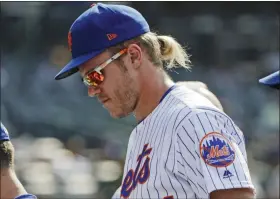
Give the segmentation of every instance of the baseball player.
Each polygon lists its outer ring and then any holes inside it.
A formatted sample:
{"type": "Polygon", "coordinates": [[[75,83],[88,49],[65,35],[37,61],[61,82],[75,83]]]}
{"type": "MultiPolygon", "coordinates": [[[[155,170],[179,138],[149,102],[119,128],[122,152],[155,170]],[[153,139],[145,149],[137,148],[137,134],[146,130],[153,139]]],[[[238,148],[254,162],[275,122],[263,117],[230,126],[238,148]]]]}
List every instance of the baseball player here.
{"type": "Polygon", "coordinates": [[[0,171],[1,172],[0,179],[1,183],[0,192],[0,199],[36,199],[35,195],[29,194],[28,194],[18,179],[14,170],[14,148],[10,140],[8,132],[4,125],[1,123],[0,145],[0,166],[1,164],[0,171]]]}
{"type": "Polygon", "coordinates": [[[259,80],[260,83],[267,85],[272,88],[278,89],[279,91],[280,87],[280,75],[279,71],[277,71],[259,80]]]}
{"type": "Polygon", "coordinates": [[[65,78],[79,71],[84,83],[88,88],[88,95],[97,97],[113,118],[121,118],[133,113],[138,123],[131,133],[128,145],[124,169],[124,174],[121,186],[112,198],[149,198],[170,199],[189,198],[234,199],[239,198],[248,199],[254,198],[255,190],[251,180],[247,162],[244,137],[241,131],[230,118],[216,107],[206,98],[185,86],[175,84],[165,70],[181,67],[188,69],[190,62],[189,57],[180,44],[171,36],[158,35],[150,31],[148,23],[140,13],[131,7],[120,5],[97,3],[82,14],[73,22],[68,34],[68,42],[69,48],[72,53],[72,60],[55,76],[56,81],[65,78]]]}

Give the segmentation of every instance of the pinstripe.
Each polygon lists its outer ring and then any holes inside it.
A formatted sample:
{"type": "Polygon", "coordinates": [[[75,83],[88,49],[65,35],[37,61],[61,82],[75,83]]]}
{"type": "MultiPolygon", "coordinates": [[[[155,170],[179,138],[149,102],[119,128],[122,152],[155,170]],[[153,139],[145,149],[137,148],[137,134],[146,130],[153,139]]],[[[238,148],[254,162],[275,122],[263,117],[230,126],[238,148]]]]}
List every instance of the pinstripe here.
{"type": "MultiPolygon", "coordinates": [[[[183,186],[179,180],[177,178],[174,172],[174,168],[176,163],[175,160],[177,158],[174,158],[173,166],[172,173],[173,171],[173,176],[175,177],[177,181],[181,186],[185,194],[185,195],[187,199],[187,194],[183,186]]],[[[174,130],[175,124],[178,118],[178,117],[181,113],[187,106],[185,106],[185,107],[181,109],[177,115],[173,125],[172,132],[174,132],[174,130]]],[[[170,147],[168,152],[168,156],[167,157],[169,157],[169,154],[171,146],[173,142],[172,143],[173,137],[174,136],[172,133],[171,138],[171,142],[170,147]]],[[[167,165],[168,158],[167,159],[165,163],[165,169],[166,167],[166,163],[167,165]]],[[[175,157],[175,144],[174,147],[174,156],[172,157],[175,157]]],[[[189,112],[185,115],[187,115],[191,112],[189,112]]],[[[176,194],[178,198],[177,191],[176,193],[176,194]]]]}
{"type": "Polygon", "coordinates": [[[217,110],[205,107],[199,107],[198,109],[202,110],[211,111],[217,113],[219,115],[221,115],[228,119],[230,119],[229,116],[222,112],[218,111],[217,110]]]}
{"type": "Polygon", "coordinates": [[[242,138],[241,140],[240,136],[238,132],[240,131],[237,131],[235,126],[231,120],[229,120],[233,129],[235,130],[236,134],[241,142],[242,142],[242,138]]]}
{"type": "MultiPolygon", "coordinates": [[[[193,137],[192,139],[185,127],[182,125],[182,127],[185,132],[190,139],[193,143],[194,144],[195,144],[195,140],[194,142],[193,137]]],[[[200,156],[196,150],[195,149],[195,153],[199,160],[200,156]]]]}
{"type": "Polygon", "coordinates": [[[179,163],[183,168],[184,166],[181,162],[177,160],[178,164],[179,163]]]}
{"type": "Polygon", "coordinates": [[[177,125],[175,131],[177,130],[177,129],[180,125],[185,119],[188,115],[189,117],[190,112],[191,114],[192,112],[191,110],[189,113],[184,116],[185,117],[181,119],[181,120],[177,125]]]}
{"type": "MultiPolygon", "coordinates": [[[[198,109],[204,110],[211,111],[219,114],[221,118],[221,116],[222,116],[226,118],[227,118],[228,122],[229,120],[231,124],[235,130],[236,130],[234,126],[236,125],[233,125],[231,118],[228,117],[230,116],[228,116],[222,112],[219,112],[213,109],[205,108],[206,107],[201,108],[201,107],[198,109]]],[[[239,135],[238,136],[240,139],[239,135]]]]}
{"type": "MultiPolygon", "coordinates": [[[[211,122],[206,112],[205,111],[206,118],[207,116],[208,121],[211,126],[213,133],[215,131],[211,122]]],[[[224,189],[225,187],[225,186],[221,178],[218,170],[216,166],[216,170],[220,180],[223,185],[224,189]]]]}
{"type": "MultiPolygon", "coordinates": [[[[128,163],[129,163],[129,160],[131,164],[129,168],[131,168],[133,164],[133,159],[130,157],[134,157],[135,149],[132,151],[130,151],[134,154],[133,155],[129,155],[129,159],[128,163]]],[[[137,126],[135,129],[136,137],[140,136],[137,134],[137,126]]],[[[126,173],[128,170],[128,166],[129,164],[127,164],[126,173]]],[[[136,144],[137,146],[137,143],[136,144]]]]}
{"type": "MultiPolygon", "coordinates": [[[[172,183],[168,174],[167,172],[166,174],[169,180],[171,186],[176,194],[176,195],[178,199],[178,195],[177,192],[172,183]]],[[[167,158],[166,163],[168,160],[168,157],[170,149],[172,142],[172,137],[173,137],[171,134],[171,142],[169,146],[169,150],[167,156],[167,158]]],[[[164,133],[164,137],[163,135],[164,138],[167,132],[167,126],[168,122],[166,122],[164,133]]],[[[176,110],[173,110],[172,114],[171,112],[171,117],[167,117],[167,119],[173,118],[172,117],[172,116],[176,110]]],[[[162,151],[163,147],[161,147],[161,153],[159,154],[162,154],[162,151]]],[[[166,164],[165,162],[165,167],[166,169],[166,164]]],[[[177,102],[178,104],[178,100],[176,100],[177,102]]],[[[172,98],[175,99],[177,98],[172,98]]]]}
{"type": "Polygon", "coordinates": [[[196,167],[197,172],[204,178],[204,176],[196,167]]]}
{"type": "MultiPolygon", "coordinates": [[[[239,183],[240,183],[240,186],[243,187],[238,176],[238,173],[235,166],[235,163],[233,163],[233,165],[236,175],[237,178],[239,183]]],[[[239,162],[240,162],[240,161],[239,160],[239,162]]],[[[243,173],[244,173],[244,172],[243,171],[243,173]]]]}
{"type": "MultiPolygon", "coordinates": [[[[191,185],[189,181],[187,181],[188,184],[191,188],[191,185]]],[[[200,185],[199,184],[199,186],[200,186],[200,185]]],[[[197,190],[198,190],[198,189],[197,188],[197,190]]],[[[194,191],[194,193],[195,193],[195,192],[194,191]]]]}
{"type": "MultiPolygon", "coordinates": [[[[158,175],[157,176],[158,160],[158,155],[157,158],[153,158],[153,153],[151,159],[151,165],[154,159],[156,159],[156,175],[154,181],[154,186],[156,190],[155,181],[156,183],[156,178],[158,175]]],[[[163,117],[162,117],[167,110],[168,109],[163,109],[165,110],[160,112],[162,113],[160,117],[158,117],[158,120],[157,125],[155,129],[157,129],[158,125],[161,125],[161,118],[165,118],[163,117]]],[[[163,188],[166,192],[166,195],[168,195],[168,192],[164,186],[161,180],[161,175],[159,175],[160,177],[160,181],[163,188]]],[[[166,100],[167,102],[165,103],[169,102],[168,105],[169,106],[173,101],[174,100],[169,100],[170,96],[169,96],[168,100],[166,100]]],[[[160,138],[159,145],[158,143],[156,151],[158,152],[158,148],[160,143],[162,143],[160,138]]],[[[164,128],[164,126],[160,126],[163,128],[164,128]]],[[[156,135],[156,133],[152,134],[155,135],[156,135]]],[[[162,132],[161,135],[162,137],[162,132]]],[[[156,139],[156,136],[155,137],[156,139]]],[[[153,137],[152,138],[153,140],[153,137]]]]}
{"type": "Polygon", "coordinates": [[[197,140],[199,143],[198,133],[197,135],[196,129],[194,125],[189,118],[189,121],[193,127],[193,128],[195,132],[196,138],[197,136],[197,140]]]}
{"type": "MultiPolygon", "coordinates": [[[[139,143],[138,148],[138,150],[136,150],[137,147],[135,147],[136,152],[137,151],[136,157],[134,154],[134,156],[135,160],[133,161],[136,161],[138,156],[141,152],[140,153],[141,149],[142,151],[141,146],[144,146],[144,144],[141,145],[143,137],[145,137],[143,135],[139,135],[141,138],[140,142],[137,143],[139,143]]],[[[134,190],[132,193],[133,197],[135,194],[137,198],[137,194],[138,190],[137,188],[135,192],[134,190]]],[[[144,128],[145,129],[147,125],[145,125],[144,128]]],[[[143,133],[138,133],[141,134],[143,133]]]]}
{"type": "Polygon", "coordinates": [[[177,135],[179,139],[184,146],[188,151],[194,159],[195,160],[196,160],[195,156],[194,156],[186,145],[182,139],[179,134],[177,135]]]}
{"type": "MultiPolygon", "coordinates": [[[[154,117],[155,119],[151,129],[151,132],[154,132],[149,134],[152,136],[149,136],[149,141],[151,137],[151,146],[155,146],[155,142],[153,142],[153,137],[156,133],[157,132],[153,130],[155,126],[156,125],[154,125],[157,120],[157,124],[159,124],[160,120],[160,116],[159,118],[157,117],[161,112],[162,114],[166,111],[162,111],[168,101],[169,100],[167,100],[163,102],[163,109],[162,107],[161,111],[158,111],[156,116],[154,117]]],[[[154,151],[151,156],[150,168],[151,168],[153,157],[154,151]]],[[[159,197],[159,193],[156,187],[154,185],[154,187],[158,194],[158,198],[159,197]]],[[[148,185],[150,181],[150,177],[147,182],[148,185]]],[[[168,99],[171,97],[169,96],[166,98],[168,99]]],[[[157,172],[157,167],[155,168],[156,170],[156,174],[157,172]]],[[[149,191],[148,186],[147,187],[147,191],[149,191]]],[[[141,190],[142,192],[142,189],[141,190]]]]}
{"type": "MultiPolygon", "coordinates": [[[[154,143],[149,141],[151,136],[153,135],[150,133],[149,136],[150,134],[149,139],[147,143],[148,143],[151,143],[149,144],[153,147],[154,145],[154,143]]],[[[147,185],[147,191],[150,199],[150,195],[149,188],[147,185]]],[[[156,116],[154,119],[154,120],[153,124],[154,124],[157,118],[156,116]]],[[[143,186],[141,186],[141,195],[143,198],[142,194],[142,190],[143,186]]],[[[157,188],[156,190],[159,196],[159,194],[157,188]]],[[[147,184],[148,184],[150,178],[149,177],[147,184]]],[[[151,167],[151,161],[150,163],[150,169],[151,167]]],[[[158,116],[159,112],[159,110],[157,113],[158,116]]],[[[154,125],[152,125],[152,129],[153,127],[154,125]]],[[[152,154],[153,156],[154,151],[152,154]]],[[[153,132],[152,130],[151,132],[153,132]]]]}
{"type": "Polygon", "coordinates": [[[217,124],[218,128],[219,127],[219,123],[217,119],[217,115],[215,113],[215,117],[217,124]]]}
{"type": "MultiPolygon", "coordinates": [[[[159,116],[158,120],[157,127],[159,123],[160,125],[160,121],[165,117],[162,117],[167,110],[166,108],[163,112],[162,110],[162,113],[160,117],[159,116]]],[[[154,182],[154,186],[155,188],[155,183],[157,175],[157,171],[158,165],[157,166],[158,162],[158,155],[156,159],[155,157],[156,161],[156,168],[155,166],[156,170],[156,174],[154,182]]],[[[167,190],[164,186],[161,179],[161,175],[159,175],[160,179],[161,185],[166,192],[166,195],[168,195],[168,191],[167,190]]],[[[160,141],[158,145],[157,144],[157,148],[156,151],[158,152],[159,146],[160,143],[162,143],[160,138],[160,141]]],[[[169,103],[170,105],[172,101],[168,100],[170,103],[169,103]]],[[[152,158],[151,164],[154,159],[152,158]]],[[[161,136],[162,138],[162,134],[161,132],[161,136]]],[[[163,125],[162,128],[164,128],[163,125]]],[[[155,132],[154,136],[156,134],[155,132]]],[[[159,154],[159,153],[156,153],[158,154],[159,154]]]]}
{"type": "Polygon", "coordinates": [[[206,195],[207,193],[204,189],[199,183],[198,185],[205,193],[206,195]]]}
{"type": "MultiPolygon", "coordinates": [[[[154,143],[153,140],[153,136],[156,135],[156,131],[153,131],[154,128],[157,129],[158,123],[159,125],[162,118],[162,116],[166,111],[168,109],[164,109],[164,108],[168,102],[168,105],[173,101],[165,100],[164,105],[161,110],[160,112],[159,110],[157,116],[160,115],[160,117],[154,117],[156,118],[153,125],[152,124],[152,128],[151,132],[154,132],[152,136],[152,143],[154,143]],[[157,124],[155,128],[155,123],[157,124]]],[[[151,166],[154,159],[153,156],[156,152],[157,151],[154,147],[154,151],[151,156],[151,160],[150,164],[151,166]]],[[[158,198],[159,196],[159,192],[155,185],[155,180],[154,182],[154,187],[158,194],[158,198]]],[[[156,177],[157,175],[157,167],[155,168],[156,172],[156,177]]],[[[166,190],[166,195],[167,193],[167,191],[164,186],[163,188],[166,190]]],[[[150,179],[149,178],[147,183],[149,183],[150,179]]],[[[166,97],[169,99],[170,97],[171,96],[166,97]]],[[[164,185],[161,182],[162,186],[164,185]]]]}
{"type": "Polygon", "coordinates": [[[185,174],[179,171],[177,172],[186,177],[185,174]]]}
{"type": "MultiPolygon", "coordinates": [[[[137,160],[137,157],[140,153],[141,147],[140,149],[142,141],[143,137],[143,135],[142,137],[140,132],[139,135],[141,138],[140,142],[138,141],[135,148],[134,151],[134,155],[132,156],[136,159],[133,160],[134,165],[137,160]],[[137,149],[137,145],[138,143],[138,151],[137,149]],[[136,150],[136,155],[135,153],[136,150]]],[[[136,195],[137,198],[137,192],[138,188],[137,190],[132,192],[132,196],[136,195]]],[[[146,126],[143,127],[146,128],[146,126]]],[[[131,167],[129,168],[134,168],[132,167],[131,167]]]]}
{"type": "MultiPolygon", "coordinates": [[[[145,126],[143,132],[145,135],[144,143],[146,144],[147,143],[151,144],[148,142],[146,142],[146,138],[149,133],[149,137],[150,135],[151,134],[146,131],[146,128],[149,129],[151,121],[153,120],[151,119],[147,121],[150,122],[146,125],[145,126]]],[[[143,198],[142,194],[143,192],[142,193],[143,184],[141,187],[141,197],[143,198]]],[[[147,191],[150,199],[150,194],[148,188],[147,191]]],[[[136,191],[136,196],[138,196],[138,188],[136,191]]],[[[141,136],[144,137],[144,135],[141,136]]],[[[140,153],[140,151],[137,152],[140,153]]],[[[143,121],[144,123],[144,120],[143,121]]],[[[142,145],[143,147],[143,144],[142,145]]],[[[150,146],[151,148],[151,145],[150,146]]],[[[141,151],[141,148],[140,149],[141,151]]]]}
{"type": "MultiPolygon", "coordinates": [[[[226,116],[227,121],[225,122],[226,121],[222,119],[224,118],[220,118],[226,123],[229,124],[229,121],[231,126],[234,130],[235,130],[236,134],[240,140],[241,140],[237,130],[236,130],[235,126],[232,121],[232,120],[227,117],[226,116]]],[[[239,175],[240,173],[241,172],[237,172],[235,165],[235,163],[233,163],[233,166],[236,173],[236,176],[239,182],[241,187],[242,187],[242,185],[240,181],[238,173],[239,175]]],[[[246,180],[247,181],[248,181],[247,176],[246,178],[245,172],[242,165],[241,166],[242,170],[243,168],[243,173],[246,180]]],[[[240,157],[236,155],[239,161],[238,161],[241,165],[240,157]]],[[[233,185],[232,182],[231,184],[233,185]]]]}
{"type": "Polygon", "coordinates": [[[249,181],[246,176],[245,174],[246,170],[245,172],[243,166],[241,163],[241,161],[239,161],[240,165],[240,166],[243,170],[243,173],[246,181],[249,181]]]}
{"type": "MultiPolygon", "coordinates": [[[[213,132],[214,132],[214,129],[212,124],[206,112],[205,113],[205,114],[209,123],[211,127],[213,132]]],[[[206,133],[206,132],[205,131],[205,133],[206,133]]]]}
{"type": "Polygon", "coordinates": [[[193,172],[196,176],[197,176],[196,172],[194,170],[188,163],[182,154],[182,153],[177,151],[177,153],[179,153],[182,158],[187,165],[193,172]]]}
{"type": "MultiPolygon", "coordinates": [[[[149,121],[148,130],[150,129],[152,130],[148,132],[147,130],[144,130],[145,136],[145,143],[149,143],[152,148],[153,148],[154,144],[152,141],[150,144],[150,139],[156,132],[153,131],[153,129],[154,125],[152,125],[152,128],[150,128],[150,124],[152,120],[152,118],[154,118],[154,123],[153,124],[155,123],[155,121],[160,120],[155,116],[153,117],[152,117],[149,121]],[[148,141],[146,141],[147,139],[147,135],[149,135],[148,141]]],[[[150,199],[150,194],[148,186],[147,186],[149,182],[149,178],[146,184],[147,188],[147,191],[150,199]]],[[[158,111],[153,115],[160,115],[158,114],[163,111],[160,111],[163,109],[158,109],[158,111]]],[[[143,198],[142,194],[143,192],[142,190],[143,186],[141,186],[141,195],[143,198]]],[[[153,151],[152,153],[151,158],[151,160],[154,153],[153,151]]],[[[163,105],[164,106],[166,102],[164,102],[163,105]]],[[[151,161],[150,163],[150,169],[151,167],[151,161]]],[[[157,192],[159,191],[157,190],[156,190],[157,192]]]]}
{"type": "MultiPolygon", "coordinates": [[[[169,195],[168,190],[167,191],[163,185],[161,177],[163,175],[159,175],[162,187],[166,190],[167,194],[168,195],[169,195]]],[[[162,143],[162,139],[164,138],[163,133],[162,133],[160,137],[160,143],[162,143]]],[[[165,124],[163,128],[163,130],[166,125],[167,127],[167,122],[165,121],[164,124],[165,124]]],[[[158,167],[158,158],[160,157],[157,157],[157,161],[156,168],[158,167]]],[[[162,150],[163,146],[161,146],[161,152],[157,154],[162,154],[162,150]]],[[[166,116],[165,120],[166,120],[168,119],[166,116]]],[[[158,147],[158,149],[157,152],[159,149],[158,147]]]]}
{"type": "MultiPolygon", "coordinates": [[[[240,172],[237,172],[236,165],[236,163],[234,163],[232,164],[236,174],[236,176],[238,180],[238,183],[239,181],[241,188],[242,186],[239,176],[240,172]]],[[[219,117],[224,121],[225,126],[224,124],[225,130],[226,128],[226,124],[228,124],[230,122],[235,131],[236,131],[232,122],[228,117],[226,122],[225,120],[224,120],[222,116],[219,117]]],[[[245,177],[246,181],[248,181],[246,177],[245,172],[242,166],[242,164],[241,167],[243,169],[243,173],[245,177]]],[[[241,164],[240,158],[238,155],[236,155],[239,161],[237,161],[241,164]]],[[[233,187],[234,187],[234,186],[231,180],[231,177],[229,177],[231,183],[233,187]]],[[[209,121],[209,123],[211,123],[209,119],[207,114],[205,113],[207,117],[207,118],[209,121]]],[[[240,139],[240,138],[238,135],[239,139],[240,139]]]]}
{"type": "Polygon", "coordinates": [[[188,132],[184,126],[182,126],[182,127],[186,133],[187,135],[193,143],[194,144],[195,144],[194,140],[191,138],[188,132]]]}
{"type": "MultiPolygon", "coordinates": [[[[141,135],[138,135],[142,137],[141,138],[140,142],[138,142],[139,144],[138,148],[138,152],[136,153],[140,154],[142,149],[141,146],[143,147],[145,145],[140,143],[142,143],[142,141],[143,137],[145,136],[144,140],[143,141],[146,145],[145,140],[146,142],[146,138],[148,134],[148,133],[146,129],[149,129],[150,124],[152,120],[153,119],[148,120],[148,122],[144,121],[146,120],[146,118],[142,121],[144,126],[143,129],[144,130],[140,133],[139,134],[141,135]]],[[[138,188],[136,191],[136,198],[138,194],[138,188]]],[[[142,194],[142,187],[144,186],[141,186],[141,196],[142,194]]],[[[153,114],[157,113],[156,111],[155,113],[151,113],[153,114]]],[[[137,144],[135,148],[135,149],[137,148],[137,144]]],[[[149,195],[149,191],[148,189],[148,193],[149,195]]],[[[135,195],[135,192],[134,193],[135,195]]]]}
{"type": "MultiPolygon", "coordinates": [[[[237,177],[239,184],[240,182],[241,187],[242,187],[241,183],[239,179],[238,174],[236,171],[235,163],[232,163],[233,166],[236,173],[236,177],[237,177]]],[[[219,174],[218,171],[217,172],[222,183],[224,187],[225,187],[225,186],[222,180],[221,179],[219,174]]],[[[211,123],[207,114],[205,112],[205,116],[206,115],[209,122],[210,123],[211,123]]],[[[231,183],[233,187],[234,187],[234,186],[231,180],[231,177],[229,177],[231,183]]],[[[223,119],[220,115],[220,118],[224,121],[224,124],[226,124],[225,120],[223,120],[223,119]]],[[[202,123],[201,124],[203,127],[202,123]]],[[[223,125],[225,126],[227,125],[223,125]]],[[[222,133],[222,130],[221,131],[222,133]]],[[[217,171],[217,168],[216,169],[217,171]]],[[[226,169],[227,171],[227,168],[226,169]]]]}
{"type": "MultiPolygon", "coordinates": [[[[156,117],[161,113],[163,114],[165,112],[161,110],[163,109],[158,109],[157,113],[155,115],[157,116],[153,117],[154,119],[153,124],[151,128],[151,131],[152,133],[149,132],[149,133],[149,141],[151,136],[152,138],[156,133],[156,131],[153,131],[153,130],[155,126],[156,121],[158,125],[159,121],[160,123],[160,118],[156,117]]],[[[151,167],[153,158],[153,154],[156,152],[154,150],[153,153],[151,154],[150,169],[151,167]]],[[[154,146],[154,143],[151,138],[151,146],[154,146]]],[[[158,194],[158,198],[159,196],[159,192],[155,186],[154,187],[158,194]]],[[[165,101],[164,103],[163,101],[163,106],[164,108],[165,104],[169,101],[165,101]]],[[[147,185],[147,191],[149,194],[149,189],[147,185]]],[[[150,177],[147,182],[147,184],[149,183],[150,179],[150,177]]],[[[142,193],[142,185],[141,187],[141,195],[142,193]]],[[[146,132],[147,135],[148,133],[148,132],[144,131],[145,132],[146,132]]],[[[157,169],[156,167],[156,171],[157,173],[157,169]]],[[[170,97],[169,95],[168,98],[170,97]]],[[[150,121],[152,120],[151,118],[150,121]]],[[[150,129],[149,127],[148,129],[150,129]]]]}
{"type": "MultiPolygon", "coordinates": [[[[188,181],[190,181],[196,188],[198,191],[198,188],[196,184],[189,178],[188,177],[188,181]]],[[[198,183],[197,182],[197,184],[198,184],[198,183]]]]}
{"type": "MultiPolygon", "coordinates": [[[[208,165],[205,165],[209,174],[210,177],[212,181],[215,188],[216,190],[217,188],[214,182],[211,174],[208,168],[208,165]]],[[[203,129],[205,134],[206,134],[205,131],[204,127],[198,115],[196,115],[203,129]]]]}
{"type": "MultiPolygon", "coordinates": [[[[245,174],[246,171],[244,169],[242,164],[241,164],[240,157],[237,155],[236,155],[239,161],[238,161],[241,165],[242,171],[243,169],[244,178],[245,176],[246,181],[248,181],[248,180],[245,174]]],[[[236,172],[236,175],[241,186],[242,188],[242,185],[240,181],[238,173],[239,175],[240,173],[241,172],[236,172]]],[[[237,132],[236,129],[233,124],[231,120],[230,122],[235,131],[237,132]]],[[[235,164],[236,163],[232,164],[234,165],[235,172],[236,171],[235,164]]],[[[239,134],[238,136],[238,132],[237,135],[239,138],[240,140],[239,134]]]]}
{"type": "MultiPolygon", "coordinates": [[[[229,176],[229,178],[227,179],[229,179],[232,186],[233,188],[234,186],[233,182],[232,184],[231,176],[229,176]]],[[[225,168],[227,172],[228,170],[227,166],[226,168],[225,168]]]]}
{"type": "MultiPolygon", "coordinates": [[[[232,182],[231,177],[231,176],[228,177],[230,178],[228,178],[232,186],[233,188],[234,186],[232,182]]],[[[224,130],[221,130],[221,134],[224,134],[223,131],[224,130]]],[[[228,171],[227,167],[225,167],[226,171],[228,171]]]]}

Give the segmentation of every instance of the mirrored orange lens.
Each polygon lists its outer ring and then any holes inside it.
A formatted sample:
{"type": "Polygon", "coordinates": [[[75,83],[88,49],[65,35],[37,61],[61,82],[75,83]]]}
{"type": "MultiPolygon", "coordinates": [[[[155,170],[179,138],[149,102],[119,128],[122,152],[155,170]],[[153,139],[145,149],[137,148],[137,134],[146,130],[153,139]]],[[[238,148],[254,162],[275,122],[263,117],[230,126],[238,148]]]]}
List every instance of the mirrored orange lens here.
{"type": "Polygon", "coordinates": [[[92,72],[88,73],[90,74],[87,74],[86,78],[85,78],[88,84],[92,86],[96,86],[100,84],[104,81],[104,75],[101,74],[95,71],[92,72]]]}

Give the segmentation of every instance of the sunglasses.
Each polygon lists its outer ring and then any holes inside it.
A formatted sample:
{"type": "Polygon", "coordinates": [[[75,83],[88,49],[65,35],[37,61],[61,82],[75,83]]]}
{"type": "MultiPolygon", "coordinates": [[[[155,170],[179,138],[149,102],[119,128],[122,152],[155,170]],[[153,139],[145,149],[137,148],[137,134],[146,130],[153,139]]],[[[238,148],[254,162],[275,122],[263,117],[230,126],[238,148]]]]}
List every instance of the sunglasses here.
{"type": "Polygon", "coordinates": [[[101,71],[102,70],[108,65],[115,60],[119,58],[119,57],[127,52],[127,48],[124,49],[117,53],[107,60],[100,65],[91,70],[88,71],[82,78],[82,80],[86,86],[90,86],[94,87],[98,86],[103,82],[105,78],[101,71]]]}

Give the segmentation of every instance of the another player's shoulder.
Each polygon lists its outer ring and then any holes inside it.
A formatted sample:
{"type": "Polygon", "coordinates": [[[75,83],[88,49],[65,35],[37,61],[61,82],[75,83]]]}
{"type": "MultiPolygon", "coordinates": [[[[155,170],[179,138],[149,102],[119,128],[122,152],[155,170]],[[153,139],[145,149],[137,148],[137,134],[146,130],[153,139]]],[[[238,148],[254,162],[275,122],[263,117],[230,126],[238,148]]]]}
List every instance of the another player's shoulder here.
{"type": "MultiPolygon", "coordinates": [[[[195,121],[201,118],[206,118],[210,123],[214,122],[216,125],[217,121],[219,124],[223,123],[227,123],[234,124],[231,118],[225,113],[214,105],[210,100],[196,92],[184,86],[176,86],[170,93],[169,101],[173,100],[174,103],[171,104],[169,108],[169,114],[173,110],[171,117],[175,118],[175,126],[179,126],[181,123],[183,124],[187,121],[191,120],[195,121]]],[[[199,120],[197,124],[201,123],[199,120]]]]}
{"type": "Polygon", "coordinates": [[[158,114],[153,114],[155,117],[162,118],[162,120],[167,121],[169,125],[175,127],[180,124],[180,122],[187,119],[193,115],[193,114],[197,114],[197,113],[206,111],[206,109],[212,110],[219,111],[219,109],[211,103],[208,99],[194,91],[185,87],[186,86],[175,85],[172,89],[164,98],[161,102],[160,108],[156,110],[160,113],[158,114]],[[162,117],[158,117],[159,114],[162,117]]]}
{"type": "Polygon", "coordinates": [[[184,86],[179,85],[175,85],[174,89],[170,92],[170,94],[167,98],[166,109],[167,107],[168,111],[169,115],[172,111],[172,115],[177,115],[178,113],[178,120],[182,117],[186,117],[187,114],[190,118],[190,116],[197,113],[201,112],[210,111],[212,110],[217,112],[221,112],[217,107],[210,102],[207,98],[192,90],[184,86]]]}
{"type": "Polygon", "coordinates": [[[181,85],[177,85],[176,84],[175,89],[173,89],[171,93],[174,98],[175,98],[183,104],[187,106],[192,109],[195,109],[201,107],[209,107],[207,108],[218,110],[218,108],[208,99],[204,96],[185,86],[181,85]]]}
{"type": "Polygon", "coordinates": [[[30,194],[23,194],[25,195],[21,195],[15,198],[16,199],[36,199],[38,198],[34,195],[30,194]]]}

